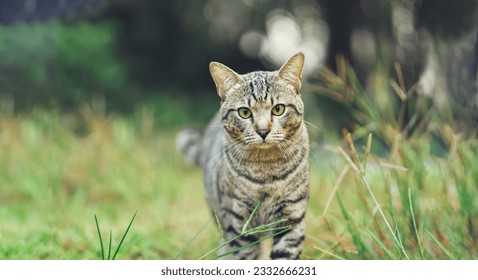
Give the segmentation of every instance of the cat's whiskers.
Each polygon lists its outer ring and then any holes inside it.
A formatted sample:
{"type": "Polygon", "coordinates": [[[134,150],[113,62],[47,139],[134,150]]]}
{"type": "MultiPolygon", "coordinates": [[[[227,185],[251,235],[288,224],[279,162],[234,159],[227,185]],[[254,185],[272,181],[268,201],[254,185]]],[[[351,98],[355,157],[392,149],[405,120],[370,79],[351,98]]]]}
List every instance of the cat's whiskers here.
{"type": "Polygon", "coordinates": [[[236,158],[237,156],[242,150],[246,144],[241,142],[237,143],[238,142],[231,142],[224,154],[215,166],[214,165],[213,171],[216,171],[221,162],[224,161],[228,155],[232,155],[233,158],[236,158]]]}
{"type": "Polygon", "coordinates": [[[284,142],[279,142],[278,145],[283,153],[285,154],[285,159],[286,161],[293,157],[294,154],[293,153],[291,150],[289,145],[288,145],[284,142]]]}
{"type": "MultiPolygon", "coordinates": [[[[318,159],[322,157],[319,155],[319,151],[316,149],[310,148],[309,153],[310,151],[310,157],[309,157],[311,165],[312,166],[315,168],[320,168],[319,160],[318,159]]],[[[303,120],[304,123],[310,127],[314,128],[317,132],[321,132],[320,128],[319,128],[309,121],[303,120]]]]}
{"type": "Polygon", "coordinates": [[[304,123],[315,129],[319,132],[321,132],[320,128],[317,127],[317,126],[310,122],[305,120],[303,120],[304,123]]]}
{"type": "Polygon", "coordinates": [[[249,152],[250,148],[250,144],[245,143],[245,147],[243,148],[241,157],[238,163],[238,166],[241,166],[242,160],[243,160],[245,155],[249,152]]]}
{"type": "MultiPolygon", "coordinates": [[[[213,168],[214,171],[217,171],[216,170],[219,165],[226,157],[229,152],[234,148],[235,148],[235,142],[240,139],[240,135],[239,137],[233,138],[231,142],[230,142],[231,144],[222,149],[220,153],[219,153],[208,161],[208,163],[216,159],[220,156],[222,156],[213,168]]],[[[242,144],[241,141],[240,143],[242,144]]]]}
{"type": "MultiPolygon", "coordinates": [[[[215,172],[220,163],[224,160],[227,155],[227,154],[233,147],[233,145],[229,145],[231,146],[227,146],[224,148],[216,155],[210,159],[209,160],[206,164],[208,164],[213,161],[217,159],[219,157],[221,157],[213,168],[213,169],[215,172]]],[[[218,124],[220,125],[209,125],[210,128],[223,128],[223,124],[218,124]]],[[[240,136],[237,137],[232,139],[231,143],[240,139],[240,136]]]]}
{"type": "MultiPolygon", "coordinates": [[[[227,154],[233,147],[229,146],[224,149],[217,155],[214,157],[216,158],[220,156],[222,156],[221,157],[213,168],[213,171],[216,171],[221,162],[226,158],[227,154]]],[[[209,162],[210,162],[213,160],[211,159],[209,162]]]]}
{"type": "Polygon", "coordinates": [[[289,139],[285,138],[283,138],[281,142],[278,142],[279,145],[284,152],[285,150],[286,156],[286,160],[293,158],[296,152],[292,147],[294,147],[295,143],[295,142],[289,139]]]}
{"type": "MultiPolygon", "coordinates": [[[[214,160],[220,156],[224,153],[229,149],[233,147],[231,146],[226,146],[226,147],[222,149],[219,153],[210,159],[209,160],[207,163],[207,164],[214,160]]],[[[231,139],[234,141],[239,139],[240,137],[241,136],[231,139]]]]}
{"type": "MultiPolygon", "coordinates": [[[[271,134],[266,138],[266,144],[270,144],[273,148],[275,145],[275,147],[280,149],[284,152],[286,153],[286,160],[293,157],[295,152],[292,148],[295,144],[296,143],[286,138],[284,134],[279,132],[276,132],[271,134]]],[[[253,147],[257,144],[262,144],[263,140],[259,138],[254,135],[249,134],[244,138],[246,142],[246,143],[253,147]]],[[[256,147],[259,148],[260,150],[260,147],[256,147]]]]}
{"type": "Polygon", "coordinates": [[[208,128],[215,128],[213,129],[219,128],[223,128],[223,125],[221,124],[217,125],[208,125],[208,128]]]}

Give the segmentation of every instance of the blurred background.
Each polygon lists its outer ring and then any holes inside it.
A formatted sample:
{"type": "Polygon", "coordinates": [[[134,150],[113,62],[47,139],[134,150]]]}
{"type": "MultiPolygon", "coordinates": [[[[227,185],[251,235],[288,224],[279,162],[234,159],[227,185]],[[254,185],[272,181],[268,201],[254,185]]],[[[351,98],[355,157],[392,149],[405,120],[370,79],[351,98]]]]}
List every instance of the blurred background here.
{"type": "MultiPolygon", "coordinates": [[[[381,90],[394,91],[387,79],[397,79],[397,66],[400,67],[400,85],[405,92],[413,87],[449,120],[455,118],[471,129],[477,119],[477,0],[296,0],[296,1],[242,0],[243,1],[209,0],[209,1],[154,1],[154,0],[0,0],[0,110],[4,115],[32,110],[34,107],[56,108],[64,114],[86,104],[98,111],[128,114],[147,103],[158,116],[162,126],[174,127],[192,120],[204,125],[219,105],[207,67],[210,61],[219,61],[242,73],[260,69],[275,70],[289,57],[300,50],[306,54],[305,78],[311,85],[321,85],[319,70],[328,67],[336,71],[338,56],[344,57],[354,68],[359,81],[368,92],[376,95],[372,98],[384,112],[400,106],[396,100],[390,100],[390,95],[372,92],[377,83],[384,82],[381,90]]],[[[320,94],[306,99],[318,110],[311,109],[320,126],[329,124],[323,117],[333,115],[331,127],[354,128],[354,120],[346,115],[349,113],[335,109],[337,102],[320,94]]],[[[304,89],[309,97],[309,92],[318,93],[313,86],[304,89]]],[[[391,99],[400,99],[400,95],[393,96],[391,99]]]]}
{"type": "MultiPolygon", "coordinates": [[[[100,259],[97,229],[92,215],[97,214],[105,241],[111,228],[115,245],[137,209],[138,215],[119,255],[126,259],[196,259],[217,246],[217,232],[203,198],[201,170],[187,165],[175,148],[175,133],[188,126],[204,127],[219,108],[219,99],[208,70],[210,61],[220,61],[240,73],[258,70],[275,70],[294,54],[302,50],[306,57],[302,92],[311,142],[311,192],[307,218],[308,229],[303,258],[390,259],[413,259],[478,258],[478,143],[475,136],[478,131],[478,0],[190,0],[0,0],[0,259],[100,259]],[[355,152],[354,143],[359,154],[371,155],[366,177],[393,226],[400,244],[377,214],[374,203],[336,146],[355,152]],[[370,153],[365,148],[369,132],[374,135],[370,153]],[[343,137],[346,131],[353,133],[346,142],[343,137]]],[[[352,157],[360,169],[359,157],[352,157]]]]}

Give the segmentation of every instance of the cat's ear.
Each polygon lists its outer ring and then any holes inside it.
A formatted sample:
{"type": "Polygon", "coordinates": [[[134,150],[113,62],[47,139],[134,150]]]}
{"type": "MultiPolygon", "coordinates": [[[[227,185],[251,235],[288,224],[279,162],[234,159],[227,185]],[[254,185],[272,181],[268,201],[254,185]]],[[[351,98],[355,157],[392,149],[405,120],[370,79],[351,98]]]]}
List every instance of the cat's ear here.
{"type": "Polygon", "coordinates": [[[278,72],[279,78],[283,80],[292,85],[297,93],[299,93],[301,86],[302,74],[304,63],[304,57],[303,53],[297,53],[286,62],[285,62],[278,72]]]}
{"type": "Polygon", "coordinates": [[[218,93],[222,100],[224,100],[229,90],[234,86],[239,83],[243,81],[243,78],[238,74],[226,66],[220,63],[216,62],[211,62],[209,68],[212,77],[216,85],[218,93]]]}

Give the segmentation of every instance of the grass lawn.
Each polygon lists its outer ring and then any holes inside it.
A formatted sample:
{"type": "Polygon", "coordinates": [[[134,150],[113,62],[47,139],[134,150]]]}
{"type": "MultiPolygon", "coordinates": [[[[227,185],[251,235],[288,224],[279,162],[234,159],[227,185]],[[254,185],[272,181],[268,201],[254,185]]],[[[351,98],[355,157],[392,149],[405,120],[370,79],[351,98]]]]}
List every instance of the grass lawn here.
{"type": "MultiPolygon", "coordinates": [[[[186,164],[174,147],[175,131],[159,129],[156,121],[146,110],[138,113],[136,117],[98,116],[85,109],[78,114],[61,114],[54,112],[37,111],[13,117],[0,116],[0,259],[100,259],[101,255],[94,215],[97,215],[105,243],[111,228],[113,251],[137,209],[137,215],[116,259],[196,259],[217,246],[219,235],[203,197],[202,175],[199,170],[186,164]]],[[[387,156],[378,157],[373,152],[367,156],[367,165],[364,169],[364,145],[356,145],[358,152],[355,157],[346,141],[339,143],[313,143],[311,158],[312,180],[307,222],[307,234],[303,259],[478,259],[478,141],[459,138],[446,126],[443,130],[447,154],[438,157],[430,154],[432,143],[427,135],[406,140],[398,139],[387,156]],[[351,162],[338,149],[340,145],[351,162]]]]}

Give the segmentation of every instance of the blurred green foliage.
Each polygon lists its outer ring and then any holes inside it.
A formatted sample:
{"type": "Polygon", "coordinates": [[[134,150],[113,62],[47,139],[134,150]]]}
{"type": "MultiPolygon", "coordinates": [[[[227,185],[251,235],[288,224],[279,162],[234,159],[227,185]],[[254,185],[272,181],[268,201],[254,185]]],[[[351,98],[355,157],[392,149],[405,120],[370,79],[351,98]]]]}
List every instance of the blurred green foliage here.
{"type": "Polygon", "coordinates": [[[92,97],[103,96],[108,99],[112,106],[121,108],[130,102],[134,87],[128,84],[128,79],[120,60],[114,53],[116,40],[114,32],[115,26],[112,22],[104,22],[97,24],[79,21],[69,25],[63,24],[57,21],[49,21],[44,23],[29,24],[21,23],[6,27],[0,26],[0,56],[4,59],[0,60],[0,94],[11,94],[14,98],[16,107],[20,109],[33,105],[76,106],[91,100],[92,97]]]}
{"type": "MultiPolygon", "coordinates": [[[[76,110],[85,104],[89,104],[98,113],[115,112],[132,114],[137,106],[146,105],[161,122],[159,126],[172,128],[190,122],[204,125],[219,107],[219,100],[214,91],[202,93],[200,88],[186,95],[181,85],[174,87],[170,84],[162,87],[149,87],[130,75],[126,58],[118,54],[118,23],[111,21],[104,21],[97,23],[82,21],[66,24],[53,20],[48,22],[31,24],[19,23],[8,27],[0,26],[0,58],[0,98],[9,98],[14,101],[8,111],[13,112],[27,111],[39,106],[43,107],[56,108],[62,111],[76,110]]],[[[177,81],[181,79],[181,72],[176,72],[177,81]]]]}
{"type": "Polygon", "coordinates": [[[120,61],[114,52],[116,41],[114,32],[115,26],[112,22],[105,22],[95,25],[84,22],[79,22],[72,25],[60,26],[58,34],[58,54],[56,58],[56,65],[58,68],[59,79],[64,90],[69,97],[69,101],[75,104],[84,101],[82,96],[100,95],[104,95],[111,100],[120,103],[115,105],[119,105],[127,99],[131,98],[128,88],[128,78],[120,61]]]}

